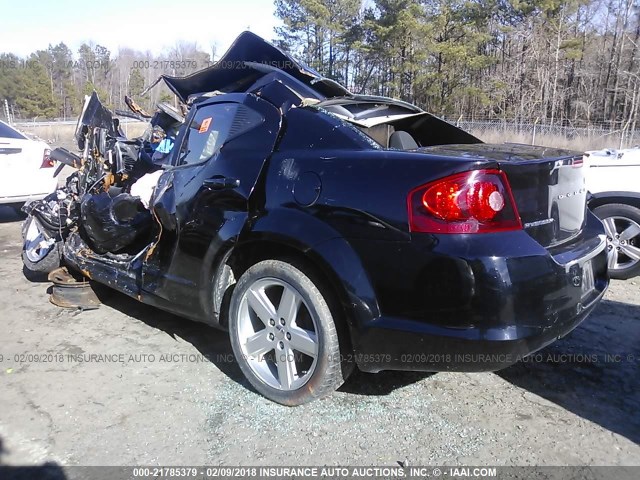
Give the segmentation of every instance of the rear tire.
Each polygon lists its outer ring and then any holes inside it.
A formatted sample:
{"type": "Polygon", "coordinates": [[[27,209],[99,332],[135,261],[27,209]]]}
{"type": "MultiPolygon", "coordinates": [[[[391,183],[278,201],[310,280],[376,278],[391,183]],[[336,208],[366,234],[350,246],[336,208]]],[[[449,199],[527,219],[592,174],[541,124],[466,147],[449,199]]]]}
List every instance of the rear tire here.
{"type": "Polygon", "coordinates": [[[23,243],[22,259],[25,266],[30,272],[44,273],[48,273],[60,267],[62,256],[62,242],[51,236],[47,231],[34,216],[29,216],[25,221],[22,229],[23,243]]]}
{"type": "Polygon", "coordinates": [[[229,328],[232,347],[240,368],[253,387],[261,394],[272,401],[289,406],[297,406],[328,395],[344,383],[347,371],[343,375],[339,338],[327,297],[310,277],[291,264],[277,260],[266,260],[253,265],[239,279],[232,295],[229,312],[229,328]]]}
{"type": "Polygon", "coordinates": [[[624,280],[640,275],[640,209],[624,204],[606,204],[593,209],[596,216],[602,220],[606,229],[609,273],[611,278],[624,280]]]}

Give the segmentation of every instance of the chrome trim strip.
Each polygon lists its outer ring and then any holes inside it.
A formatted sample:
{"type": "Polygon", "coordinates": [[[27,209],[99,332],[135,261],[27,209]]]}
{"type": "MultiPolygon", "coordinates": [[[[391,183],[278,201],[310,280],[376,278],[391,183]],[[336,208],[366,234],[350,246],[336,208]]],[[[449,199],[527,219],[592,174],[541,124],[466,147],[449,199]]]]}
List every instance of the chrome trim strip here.
{"type": "Polygon", "coordinates": [[[577,264],[581,264],[596,257],[598,255],[605,250],[607,243],[605,234],[598,234],[599,244],[592,250],[584,256],[578,259],[573,260],[564,265],[566,273],[568,273],[571,267],[577,264]]]}

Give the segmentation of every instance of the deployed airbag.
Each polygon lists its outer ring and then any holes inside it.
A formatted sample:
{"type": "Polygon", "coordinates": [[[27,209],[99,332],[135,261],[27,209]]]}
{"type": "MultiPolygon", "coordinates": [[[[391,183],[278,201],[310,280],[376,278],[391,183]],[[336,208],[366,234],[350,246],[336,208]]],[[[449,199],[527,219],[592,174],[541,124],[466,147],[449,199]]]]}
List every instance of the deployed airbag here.
{"type": "Polygon", "coordinates": [[[81,223],[95,251],[100,254],[108,252],[116,253],[133,244],[139,239],[148,237],[151,225],[151,215],[139,199],[128,194],[120,194],[113,198],[106,193],[88,196],[81,202],[81,223]]]}

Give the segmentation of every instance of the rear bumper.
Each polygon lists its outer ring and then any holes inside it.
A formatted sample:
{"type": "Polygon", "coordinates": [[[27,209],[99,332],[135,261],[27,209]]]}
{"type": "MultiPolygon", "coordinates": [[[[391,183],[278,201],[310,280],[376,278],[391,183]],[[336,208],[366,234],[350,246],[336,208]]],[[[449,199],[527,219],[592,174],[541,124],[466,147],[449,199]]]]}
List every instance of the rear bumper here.
{"type": "Polygon", "coordinates": [[[403,277],[388,274],[390,291],[383,291],[380,316],[358,326],[353,333],[355,360],[361,370],[371,372],[386,370],[443,371],[492,371],[507,367],[569,333],[589,315],[600,301],[608,286],[606,247],[601,223],[590,214],[588,224],[581,239],[563,249],[549,252],[534,241],[524,232],[516,232],[511,236],[478,238],[480,243],[472,245],[470,237],[462,242],[452,236],[428,241],[449,252],[449,256],[433,255],[433,249],[423,257],[419,255],[426,245],[414,241],[403,269],[406,282],[412,282],[412,287],[402,285],[403,277]],[[593,289],[585,292],[582,287],[586,262],[593,268],[593,289]],[[409,289],[409,293],[400,295],[402,287],[409,289]]]}
{"type": "Polygon", "coordinates": [[[430,332],[425,332],[425,323],[400,318],[379,318],[361,335],[355,360],[360,370],[373,373],[383,370],[430,371],[455,371],[466,372],[495,371],[508,367],[569,333],[583,321],[594,309],[604,294],[604,290],[598,293],[578,314],[576,310],[563,312],[556,321],[543,328],[536,329],[514,326],[501,328],[480,328],[461,331],[432,328],[430,332]]]}

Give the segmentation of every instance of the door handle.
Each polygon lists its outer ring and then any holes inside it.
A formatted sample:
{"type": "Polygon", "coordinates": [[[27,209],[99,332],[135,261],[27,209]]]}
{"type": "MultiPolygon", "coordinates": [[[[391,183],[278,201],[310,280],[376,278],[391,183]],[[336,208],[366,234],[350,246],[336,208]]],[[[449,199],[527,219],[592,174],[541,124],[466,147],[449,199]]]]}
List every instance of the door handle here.
{"type": "Polygon", "coordinates": [[[215,176],[211,178],[204,180],[203,185],[207,188],[214,190],[221,190],[232,189],[236,188],[241,184],[239,179],[230,178],[222,176],[215,176]]]}

